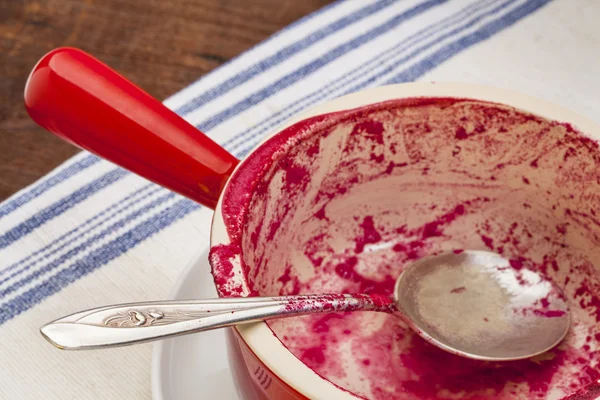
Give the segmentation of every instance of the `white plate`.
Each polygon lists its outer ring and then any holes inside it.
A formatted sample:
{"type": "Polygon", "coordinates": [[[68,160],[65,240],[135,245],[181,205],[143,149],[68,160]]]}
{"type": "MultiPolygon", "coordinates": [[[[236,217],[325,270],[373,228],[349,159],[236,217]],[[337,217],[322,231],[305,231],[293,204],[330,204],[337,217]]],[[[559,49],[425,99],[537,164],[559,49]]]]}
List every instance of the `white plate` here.
{"type": "MultiPolygon", "coordinates": [[[[204,399],[239,400],[234,383],[230,373],[227,358],[226,339],[224,330],[214,330],[165,340],[158,342],[154,345],[152,357],[152,396],[154,400],[195,400],[204,399]]],[[[208,262],[208,251],[204,250],[193,259],[183,272],[171,293],[170,298],[179,300],[188,299],[213,298],[217,296],[208,262]]]]}

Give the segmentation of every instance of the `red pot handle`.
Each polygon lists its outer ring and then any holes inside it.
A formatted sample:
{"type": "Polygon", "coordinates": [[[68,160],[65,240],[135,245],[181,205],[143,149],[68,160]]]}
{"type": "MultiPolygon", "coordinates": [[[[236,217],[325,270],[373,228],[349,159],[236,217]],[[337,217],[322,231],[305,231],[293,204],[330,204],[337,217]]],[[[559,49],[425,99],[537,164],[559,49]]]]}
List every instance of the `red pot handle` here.
{"type": "Polygon", "coordinates": [[[148,94],[98,60],[81,50],[70,48],[60,48],[47,53],[33,69],[26,84],[24,97],[26,109],[34,121],[45,129],[78,146],[210,208],[214,209],[227,180],[239,161],[220,146],[148,94]]]}

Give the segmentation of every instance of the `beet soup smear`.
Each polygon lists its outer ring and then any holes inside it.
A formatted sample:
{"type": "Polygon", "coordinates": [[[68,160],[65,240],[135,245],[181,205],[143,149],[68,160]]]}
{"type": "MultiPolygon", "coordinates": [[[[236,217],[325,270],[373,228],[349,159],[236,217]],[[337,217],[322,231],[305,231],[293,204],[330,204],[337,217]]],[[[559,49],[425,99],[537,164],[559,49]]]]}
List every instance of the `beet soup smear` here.
{"type": "MultiPolygon", "coordinates": [[[[491,250],[511,259],[511,268],[535,270],[562,287],[572,312],[572,326],[565,340],[555,349],[532,359],[512,362],[482,362],[457,357],[427,344],[394,315],[370,312],[341,313],[276,320],[268,323],[275,335],[301,361],[325,379],[357,396],[372,399],[560,399],[600,377],[600,267],[595,260],[600,260],[600,151],[598,144],[566,124],[551,121],[502,105],[465,99],[436,98],[389,101],[359,109],[316,117],[287,129],[261,146],[239,169],[226,190],[222,211],[232,243],[213,247],[210,258],[221,296],[333,293],[367,293],[392,295],[394,283],[404,267],[417,259],[444,251],[491,250]],[[234,279],[236,267],[246,276],[247,285],[234,279]]],[[[446,309],[457,321],[462,319],[455,309],[446,309]]]]}

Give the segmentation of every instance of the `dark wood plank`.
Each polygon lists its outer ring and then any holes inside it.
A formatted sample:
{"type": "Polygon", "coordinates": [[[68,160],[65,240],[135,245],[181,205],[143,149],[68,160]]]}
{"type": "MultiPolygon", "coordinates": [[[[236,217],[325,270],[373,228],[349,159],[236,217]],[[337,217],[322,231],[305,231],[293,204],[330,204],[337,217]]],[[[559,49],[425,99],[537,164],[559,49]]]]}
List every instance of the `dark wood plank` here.
{"type": "Polygon", "coordinates": [[[39,58],[53,48],[61,46],[74,46],[89,52],[113,67],[157,98],[162,99],[173,93],[299,18],[331,2],[331,0],[183,0],[175,1],[155,0],[133,1],[110,0],[0,0],[0,201],[47,173],[79,150],[38,128],[27,116],[22,104],[22,92],[28,73],[39,58]]]}

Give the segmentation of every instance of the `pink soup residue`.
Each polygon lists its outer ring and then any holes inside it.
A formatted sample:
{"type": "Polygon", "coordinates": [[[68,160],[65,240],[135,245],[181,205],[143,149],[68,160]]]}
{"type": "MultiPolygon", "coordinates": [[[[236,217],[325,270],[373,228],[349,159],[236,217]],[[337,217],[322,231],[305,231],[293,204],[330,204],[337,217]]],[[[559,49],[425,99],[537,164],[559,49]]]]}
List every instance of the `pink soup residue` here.
{"type": "Polygon", "coordinates": [[[406,265],[424,256],[443,251],[491,250],[511,258],[513,268],[530,267],[557,283],[567,295],[573,315],[572,327],[566,339],[555,350],[526,361],[494,363],[463,359],[428,345],[394,315],[372,312],[339,313],[271,321],[269,325],[276,336],[301,361],[325,379],[359,397],[378,399],[558,399],[573,393],[600,378],[600,198],[600,151],[598,144],[566,124],[550,121],[501,105],[464,99],[439,98],[399,100],[309,119],[281,132],[248,157],[226,190],[222,211],[232,243],[213,247],[211,261],[220,296],[305,294],[325,292],[338,293],[356,292],[391,295],[396,279],[406,265]],[[247,286],[235,280],[235,268],[247,278],[247,286]]]}

